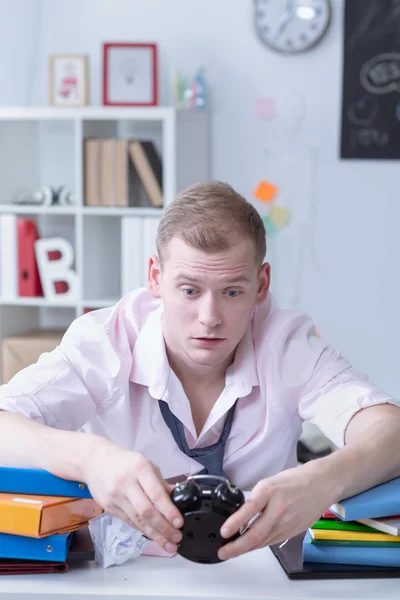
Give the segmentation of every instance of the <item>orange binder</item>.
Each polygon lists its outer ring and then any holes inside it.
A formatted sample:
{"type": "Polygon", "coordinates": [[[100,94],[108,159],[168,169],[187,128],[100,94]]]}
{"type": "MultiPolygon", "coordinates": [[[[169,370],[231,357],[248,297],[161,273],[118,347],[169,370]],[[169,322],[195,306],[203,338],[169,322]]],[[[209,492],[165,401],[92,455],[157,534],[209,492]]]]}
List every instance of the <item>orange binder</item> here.
{"type": "Polygon", "coordinates": [[[79,498],[0,493],[0,532],[38,538],[57,533],[65,533],[77,529],[91,519],[98,516],[102,513],[102,508],[91,498],[79,498]]]}

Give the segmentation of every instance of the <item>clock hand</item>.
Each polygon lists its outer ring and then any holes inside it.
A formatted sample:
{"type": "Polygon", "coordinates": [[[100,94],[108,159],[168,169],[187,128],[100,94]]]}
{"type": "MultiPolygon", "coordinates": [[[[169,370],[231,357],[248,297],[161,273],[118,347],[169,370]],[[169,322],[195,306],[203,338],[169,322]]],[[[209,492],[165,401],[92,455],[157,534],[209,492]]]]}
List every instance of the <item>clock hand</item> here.
{"type": "Polygon", "coordinates": [[[276,33],[275,38],[276,39],[282,34],[290,20],[291,20],[294,14],[294,8],[295,8],[294,4],[295,0],[287,0],[287,3],[286,10],[281,19],[279,23],[278,29],[276,33]]]}

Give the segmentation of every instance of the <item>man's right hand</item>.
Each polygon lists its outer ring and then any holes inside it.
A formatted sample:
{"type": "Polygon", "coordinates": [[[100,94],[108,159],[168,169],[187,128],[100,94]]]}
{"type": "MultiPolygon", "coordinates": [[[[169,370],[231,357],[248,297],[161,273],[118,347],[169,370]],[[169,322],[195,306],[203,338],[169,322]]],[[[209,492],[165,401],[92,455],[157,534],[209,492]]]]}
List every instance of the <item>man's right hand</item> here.
{"type": "Polygon", "coordinates": [[[182,540],[182,533],[178,530],[183,524],[183,517],[170,498],[170,493],[173,487],[163,479],[159,468],[141,454],[126,449],[100,437],[94,436],[92,450],[85,460],[83,473],[85,482],[88,486],[93,497],[104,510],[120,518],[149,538],[154,540],[168,552],[173,553],[177,551],[177,544],[182,540]]]}

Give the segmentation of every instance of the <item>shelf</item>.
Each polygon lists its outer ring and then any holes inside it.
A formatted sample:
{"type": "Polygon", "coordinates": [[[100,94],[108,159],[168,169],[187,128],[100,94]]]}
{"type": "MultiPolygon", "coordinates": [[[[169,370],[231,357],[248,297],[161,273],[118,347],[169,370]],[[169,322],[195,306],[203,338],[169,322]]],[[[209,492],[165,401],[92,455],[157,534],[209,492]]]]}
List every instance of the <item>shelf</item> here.
{"type": "Polygon", "coordinates": [[[40,214],[63,215],[67,215],[76,214],[78,206],[54,206],[32,205],[26,205],[0,204],[0,214],[40,214]]]}
{"type": "Polygon", "coordinates": [[[93,309],[113,306],[119,302],[120,298],[106,298],[102,299],[91,299],[85,300],[80,302],[80,304],[84,309],[88,309],[93,308],[93,309]]]}
{"type": "Polygon", "coordinates": [[[0,204],[0,214],[20,214],[73,215],[80,214],[96,216],[156,216],[161,216],[164,208],[142,207],[111,207],[96,206],[92,207],[76,205],[77,206],[44,206],[0,204]]]}
{"type": "MultiPolygon", "coordinates": [[[[0,280],[0,344],[5,337],[41,327],[67,327],[85,312],[115,306],[126,293],[147,285],[148,257],[156,252],[156,234],[159,221],[165,210],[183,189],[197,182],[209,181],[209,157],[208,116],[206,111],[179,110],[171,106],[141,107],[107,107],[103,106],[67,107],[40,106],[36,107],[0,107],[0,179],[2,186],[0,198],[0,229],[2,257],[0,280]],[[127,206],[89,206],[85,204],[85,139],[96,138],[149,140],[154,143],[162,160],[164,206],[156,209],[146,199],[144,193],[134,194],[134,189],[128,188],[127,206]],[[71,267],[79,276],[79,285],[73,301],[61,294],[54,299],[18,296],[18,238],[13,229],[22,217],[34,221],[41,239],[64,238],[72,245],[74,262],[71,267]],[[76,205],[14,204],[22,190],[38,190],[43,186],[58,187],[63,185],[75,192],[76,205]]],[[[60,264],[60,281],[66,276],[60,264]]]]}
{"type": "Polygon", "coordinates": [[[0,119],[15,120],[54,120],[58,119],[63,120],[138,120],[162,120],[170,118],[177,111],[173,107],[167,106],[143,107],[115,107],[93,106],[78,108],[63,108],[47,106],[41,107],[6,107],[0,108],[0,119]]]}
{"type": "Polygon", "coordinates": [[[14,298],[0,298],[0,306],[23,306],[46,307],[53,307],[74,308],[80,304],[78,301],[66,300],[62,298],[59,300],[50,300],[46,298],[42,297],[18,297],[14,298]]]}
{"type": "Polygon", "coordinates": [[[74,301],[61,299],[59,300],[50,300],[43,297],[18,297],[14,298],[0,298],[0,306],[24,306],[43,307],[66,308],[74,308],[78,307],[89,308],[99,308],[113,306],[121,299],[117,297],[113,298],[78,300],[74,301]]]}
{"type": "Polygon", "coordinates": [[[103,215],[108,216],[135,216],[133,215],[142,216],[161,216],[163,210],[162,208],[142,207],[128,207],[124,208],[112,207],[89,207],[85,206],[82,210],[83,214],[86,215],[99,216],[103,215]]]}

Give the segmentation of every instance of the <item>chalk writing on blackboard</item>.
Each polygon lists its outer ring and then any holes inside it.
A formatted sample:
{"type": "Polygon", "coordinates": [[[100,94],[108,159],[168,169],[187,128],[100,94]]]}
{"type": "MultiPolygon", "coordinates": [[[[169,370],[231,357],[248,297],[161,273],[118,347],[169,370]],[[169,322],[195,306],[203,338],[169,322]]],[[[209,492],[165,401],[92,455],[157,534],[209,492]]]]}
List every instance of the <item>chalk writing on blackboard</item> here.
{"type": "Polygon", "coordinates": [[[360,1],[346,0],[345,11],[344,60],[343,77],[341,148],[341,158],[389,159],[400,158],[400,0],[364,0],[360,1]]]}
{"type": "Polygon", "coordinates": [[[394,53],[383,53],[376,56],[369,60],[362,66],[360,74],[361,82],[364,88],[372,94],[385,94],[391,92],[400,92],[400,53],[392,52],[394,53]]]}

